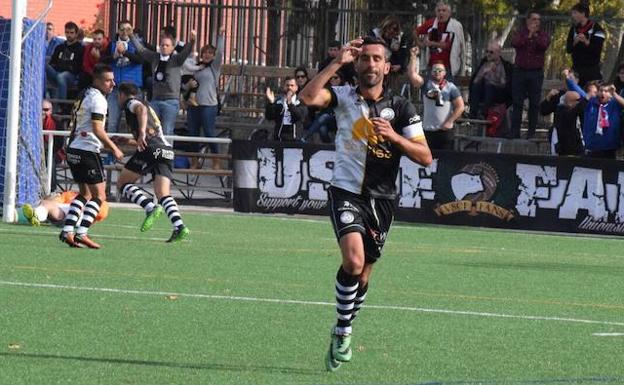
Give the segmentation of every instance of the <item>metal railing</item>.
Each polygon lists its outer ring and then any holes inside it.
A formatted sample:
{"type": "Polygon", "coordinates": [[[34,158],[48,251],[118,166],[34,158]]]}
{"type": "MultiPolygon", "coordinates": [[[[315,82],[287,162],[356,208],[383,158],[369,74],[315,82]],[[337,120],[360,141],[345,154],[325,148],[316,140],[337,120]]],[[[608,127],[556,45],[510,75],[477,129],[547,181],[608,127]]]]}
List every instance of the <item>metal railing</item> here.
{"type": "MultiPolygon", "coordinates": [[[[46,176],[45,195],[50,194],[52,187],[52,175],[55,171],[54,166],[54,137],[68,137],[71,131],[42,130],[43,137],[47,138],[47,145],[46,152],[47,156],[46,161],[46,176]]],[[[169,142],[173,146],[176,141],[197,143],[204,143],[231,144],[232,140],[228,138],[211,138],[171,135],[166,135],[165,137],[169,142]]],[[[108,137],[115,137],[132,138],[132,135],[127,133],[109,133],[108,137]]]]}

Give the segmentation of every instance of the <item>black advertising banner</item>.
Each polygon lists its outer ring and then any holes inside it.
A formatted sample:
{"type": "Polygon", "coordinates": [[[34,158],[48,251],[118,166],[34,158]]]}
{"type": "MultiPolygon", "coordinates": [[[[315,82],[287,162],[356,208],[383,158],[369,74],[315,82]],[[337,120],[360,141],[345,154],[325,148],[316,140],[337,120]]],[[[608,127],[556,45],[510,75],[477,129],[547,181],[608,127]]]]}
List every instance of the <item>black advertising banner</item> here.
{"type": "MultiPolygon", "coordinates": [[[[518,229],[624,235],[624,162],[566,157],[542,157],[493,154],[445,152],[434,152],[434,162],[426,169],[403,156],[397,181],[398,195],[397,219],[402,221],[465,225],[518,229]]],[[[333,146],[290,144],[267,142],[235,141],[233,145],[234,171],[234,210],[244,212],[303,214],[327,214],[327,189],[332,178],[334,153],[333,146]]]]}

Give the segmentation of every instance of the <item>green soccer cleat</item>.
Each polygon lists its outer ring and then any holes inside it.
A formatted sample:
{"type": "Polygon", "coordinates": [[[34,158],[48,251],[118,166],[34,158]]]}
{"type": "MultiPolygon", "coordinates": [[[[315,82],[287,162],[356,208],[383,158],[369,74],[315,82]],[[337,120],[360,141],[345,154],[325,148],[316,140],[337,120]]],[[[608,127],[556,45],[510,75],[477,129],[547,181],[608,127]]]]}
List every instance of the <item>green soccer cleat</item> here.
{"type": "Polygon", "coordinates": [[[332,329],[331,336],[331,354],[333,358],[337,361],[344,362],[349,362],[352,357],[352,350],[350,346],[351,342],[351,334],[340,335],[335,333],[335,329],[332,329]]]}
{"type": "Polygon", "coordinates": [[[155,222],[162,214],[164,210],[161,206],[156,206],[154,209],[147,214],[141,226],[141,232],[145,232],[151,229],[153,226],[155,222]]]}
{"type": "Polygon", "coordinates": [[[39,226],[40,222],[35,213],[35,211],[33,207],[29,204],[24,204],[21,209],[24,216],[32,226],[39,226]]]}
{"type": "Polygon", "coordinates": [[[166,242],[170,243],[173,242],[179,242],[183,240],[188,239],[190,235],[190,230],[186,227],[180,227],[182,228],[175,229],[172,234],[171,236],[166,242]]]}
{"type": "Polygon", "coordinates": [[[333,356],[332,352],[333,348],[333,344],[331,342],[325,359],[325,364],[327,371],[332,372],[334,372],[338,370],[342,364],[341,362],[336,360],[333,356]]]}

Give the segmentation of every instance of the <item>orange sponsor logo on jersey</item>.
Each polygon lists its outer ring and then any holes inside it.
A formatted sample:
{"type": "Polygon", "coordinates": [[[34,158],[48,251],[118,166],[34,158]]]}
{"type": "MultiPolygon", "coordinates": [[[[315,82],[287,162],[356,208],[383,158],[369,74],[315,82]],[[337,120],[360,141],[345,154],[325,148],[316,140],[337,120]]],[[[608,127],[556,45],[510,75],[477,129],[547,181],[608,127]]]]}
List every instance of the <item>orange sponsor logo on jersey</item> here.
{"type": "Polygon", "coordinates": [[[370,120],[362,117],[353,124],[352,135],[354,140],[366,140],[368,149],[375,157],[388,159],[392,157],[391,152],[377,145],[386,141],[383,138],[375,134],[374,126],[370,120]]]}

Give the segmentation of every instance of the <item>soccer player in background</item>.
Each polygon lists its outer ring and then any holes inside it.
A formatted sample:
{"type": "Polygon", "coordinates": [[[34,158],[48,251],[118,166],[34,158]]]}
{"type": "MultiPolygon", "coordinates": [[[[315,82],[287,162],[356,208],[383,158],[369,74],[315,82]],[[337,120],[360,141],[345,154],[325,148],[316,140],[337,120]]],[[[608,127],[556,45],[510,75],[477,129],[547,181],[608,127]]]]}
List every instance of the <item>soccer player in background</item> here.
{"type": "Polygon", "coordinates": [[[119,103],[125,112],[126,122],[134,138],[131,142],[136,145],[137,150],[127,162],[118,179],[117,184],[122,195],[131,202],[138,204],[145,210],[146,216],[141,227],[141,231],[146,231],[152,228],[155,220],[161,216],[164,208],[173,226],[173,232],[167,242],[176,242],[188,238],[190,233],[188,228],[183,223],[176,201],[170,194],[170,185],[173,172],[172,167],[174,152],[170,143],[165,139],[159,119],[153,109],[146,103],[136,98],[139,90],[133,83],[122,83],[119,87],[119,103]],[[160,205],[155,204],[152,197],[144,190],[134,184],[141,176],[151,172],[153,176],[154,191],[160,205]]]}
{"type": "Polygon", "coordinates": [[[123,160],[123,152],[110,140],[105,131],[105,119],[107,111],[106,95],[110,93],[114,86],[114,76],[111,66],[100,64],[94,66],[92,86],[83,91],[80,98],[74,104],[70,125],[71,129],[67,151],[67,161],[74,180],[79,186],[79,193],[72,202],[64,223],[59,239],[71,247],[85,247],[99,249],[100,245],[89,238],[87,234],[89,229],[100,210],[101,205],[106,199],[104,173],[100,153],[103,146],[109,148],[117,160],[123,160]],[[82,219],[78,222],[82,214],[82,219]]]}
{"type": "Polygon", "coordinates": [[[337,324],[332,328],[330,345],[326,360],[326,366],[329,371],[336,371],[343,362],[350,362],[352,354],[351,344],[352,322],[364,301],[374,263],[379,259],[394,215],[396,191],[395,183],[402,155],[406,155],[413,161],[426,166],[432,162],[432,156],[425,138],[420,117],[411,103],[404,98],[393,94],[383,86],[384,77],[390,72],[390,51],[383,40],[369,37],[355,40],[341,50],[340,54],[322,71],[309,82],[299,95],[306,105],[322,108],[334,107],[338,129],[335,141],[336,151],[333,177],[329,191],[332,224],[337,238],[342,256],[342,261],[336,276],[337,324]],[[343,86],[323,88],[340,66],[354,62],[359,81],[359,87],[343,86]]]}

